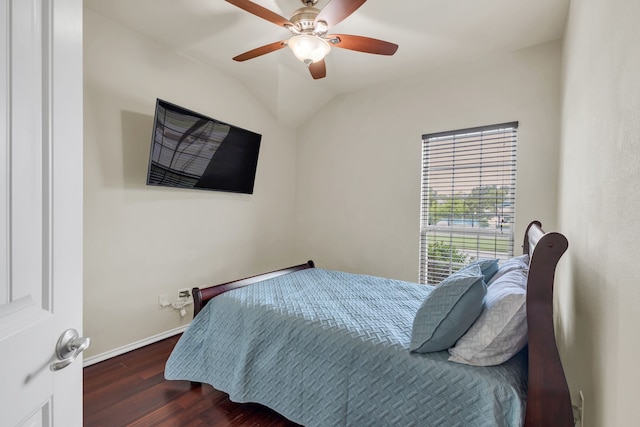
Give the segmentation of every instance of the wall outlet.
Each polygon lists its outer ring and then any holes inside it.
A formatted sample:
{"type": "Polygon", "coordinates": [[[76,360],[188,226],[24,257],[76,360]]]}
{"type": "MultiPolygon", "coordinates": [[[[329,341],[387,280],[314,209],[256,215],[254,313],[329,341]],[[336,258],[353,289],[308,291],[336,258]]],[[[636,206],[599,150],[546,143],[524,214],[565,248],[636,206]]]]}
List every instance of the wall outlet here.
{"type": "Polygon", "coordinates": [[[168,299],[168,295],[166,294],[162,294],[158,296],[158,305],[160,309],[165,308],[169,306],[171,304],[170,303],[168,299]]]}
{"type": "Polygon", "coordinates": [[[580,427],[584,427],[584,396],[582,390],[580,390],[579,393],[578,417],[580,427]]]}
{"type": "Polygon", "coordinates": [[[187,302],[192,301],[191,289],[187,288],[180,288],[182,289],[178,289],[178,301],[181,302],[187,302]]]}

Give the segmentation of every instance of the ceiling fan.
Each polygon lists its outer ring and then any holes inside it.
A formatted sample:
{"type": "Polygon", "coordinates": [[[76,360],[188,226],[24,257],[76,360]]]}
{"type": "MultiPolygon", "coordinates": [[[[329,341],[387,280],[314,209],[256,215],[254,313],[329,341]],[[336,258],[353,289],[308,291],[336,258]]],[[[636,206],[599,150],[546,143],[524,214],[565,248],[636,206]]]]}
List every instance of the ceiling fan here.
{"type": "Polygon", "coordinates": [[[398,45],[393,43],[367,37],[342,34],[328,34],[329,29],[341,22],[366,2],[366,0],[332,0],[321,10],[314,7],[318,0],[301,0],[304,6],[295,11],[289,20],[272,11],[249,0],[225,0],[228,2],[248,12],[289,30],[292,34],[291,38],[262,46],[234,57],[234,61],[243,61],[276,51],[287,46],[291,48],[295,56],[309,67],[312,78],[317,79],[324,78],[326,74],[325,56],[330,52],[332,46],[350,50],[383,55],[392,55],[398,50],[398,45]]]}

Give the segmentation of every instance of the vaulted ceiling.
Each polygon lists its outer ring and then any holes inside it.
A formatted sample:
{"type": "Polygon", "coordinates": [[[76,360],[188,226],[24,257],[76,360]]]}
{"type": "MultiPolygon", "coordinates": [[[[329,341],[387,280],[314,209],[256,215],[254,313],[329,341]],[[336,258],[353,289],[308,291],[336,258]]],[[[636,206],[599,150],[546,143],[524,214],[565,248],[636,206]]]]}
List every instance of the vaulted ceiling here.
{"type": "MultiPolygon", "coordinates": [[[[562,38],[569,0],[407,0],[403,1],[369,0],[351,15],[332,29],[331,33],[359,35],[390,41],[400,46],[395,56],[382,56],[334,48],[326,58],[327,78],[313,81],[304,64],[296,59],[289,49],[283,49],[243,62],[232,61],[232,57],[262,45],[289,38],[290,33],[285,29],[242,10],[223,0],[84,0],[85,6],[200,62],[225,72],[241,81],[282,123],[294,126],[306,120],[319,108],[336,95],[382,82],[414,76],[433,68],[473,61],[487,55],[514,50],[562,38]]],[[[297,9],[303,6],[300,0],[253,0],[254,2],[287,18],[297,9]]],[[[330,0],[319,0],[316,7],[322,9],[330,0]]]]}

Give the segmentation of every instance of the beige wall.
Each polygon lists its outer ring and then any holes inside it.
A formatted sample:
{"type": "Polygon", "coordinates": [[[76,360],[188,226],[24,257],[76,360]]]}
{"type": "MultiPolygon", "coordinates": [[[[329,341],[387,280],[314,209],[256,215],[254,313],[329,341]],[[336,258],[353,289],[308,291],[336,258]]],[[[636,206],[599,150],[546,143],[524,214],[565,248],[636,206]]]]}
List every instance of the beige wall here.
{"type": "Polygon", "coordinates": [[[561,47],[559,41],[489,58],[480,61],[429,72],[411,79],[381,85],[341,96],[333,100],[298,130],[297,179],[297,252],[314,259],[318,266],[413,281],[417,281],[420,201],[421,135],[427,133],[514,121],[519,121],[516,228],[518,243],[529,220],[539,219],[550,229],[556,228],[559,128],[560,74],[561,47]]]}
{"type": "Polygon", "coordinates": [[[585,426],[635,426],[634,387],[639,381],[640,348],[635,327],[640,323],[640,287],[632,266],[639,253],[633,226],[640,204],[636,183],[640,182],[640,68],[639,31],[640,2],[625,0],[572,1],[562,54],[560,43],[552,43],[441,70],[337,97],[296,131],[278,125],[254,97],[232,79],[175,54],[90,11],[85,11],[85,332],[94,339],[88,357],[185,325],[176,313],[157,309],[157,294],[174,294],[177,289],[230,279],[313,258],[319,266],[411,280],[417,277],[421,134],[513,120],[519,120],[517,236],[531,218],[540,218],[548,229],[559,229],[569,237],[570,248],[558,267],[558,339],[574,400],[579,389],[585,391],[585,426]],[[264,135],[254,196],[153,188],[144,186],[155,97],[163,98],[264,135]],[[561,153],[560,162],[543,163],[561,153]]]}
{"type": "Polygon", "coordinates": [[[638,426],[637,387],[640,383],[638,326],[640,322],[640,281],[635,264],[640,256],[637,227],[640,209],[640,75],[640,25],[640,2],[627,0],[594,0],[590,1],[572,1],[565,35],[563,61],[562,149],[559,221],[570,242],[567,258],[559,267],[558,280],[560,312],[558,340],[572,391],[583,390],[585,397],[585,426],[638,426]]]}
{"type": "Polygon", "coordinates": [[[90,10],[85,10],[85,57],[84,256],[84,332],[93,338],[85,357],[103,353],[184,325],[190,318],[191,313],[183,320],[175,311],[158,309],[158,295],[167,294],[175,300],[178,289],[211,284],[280,267],[298,259],[292,254],[295,174],[295,131],[279,125],[246,89],[229,77],[193,62],[139,36],[90,10]],[[164,99],[263,135],[254,194],[244,195],[205,191],[165,189],[145,186],[154,109],[156,97],[164,99]]]}

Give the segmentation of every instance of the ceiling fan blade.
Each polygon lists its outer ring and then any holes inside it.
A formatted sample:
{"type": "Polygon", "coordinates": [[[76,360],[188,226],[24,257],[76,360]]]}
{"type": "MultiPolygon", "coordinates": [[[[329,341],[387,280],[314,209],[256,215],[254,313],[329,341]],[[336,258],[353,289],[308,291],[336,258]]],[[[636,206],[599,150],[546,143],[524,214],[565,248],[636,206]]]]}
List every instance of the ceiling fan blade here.
{"type": "Polygon", "coordinates": [[[332,43],[332,46],[357,51],[368,53],[384,55],[394,55],[398,48],[398,45],[396,44],[368,37],[339,34],[335,34],[326,36],[327,39],[338,39],[338,43],[332,43]]]}
{"type": "Polygon", "coordinates": [[[273,23],[280,26],[284,26],[293,25],[289,20],[249,0],[225,0],[228,2],[248,12],[273,23]]]}
{"type": "Polygon", "coordinates": [[[309,70],[311,74],[314,79],[320,79],[326,77],[326,65],[324,60],[321,60],[316,62],[309,65],[309,70]]]}
{"type": "Polygon", "coordinates": [[[323,21],[327,23],[327,27],[331,28],[336,25],[349,16],[356,10],[366,2],[366,0],[331,0],[321,11],[316,17],[315,22],[323,21]]]}
{"type": "Polygon", "coordinates": [[[233,58],[233,60],[241,62],[269,53],[276,51],[285,47],[286,45],[285,41],[279,41],[273,43],[262,46],[239,55],[233,58]]]}

